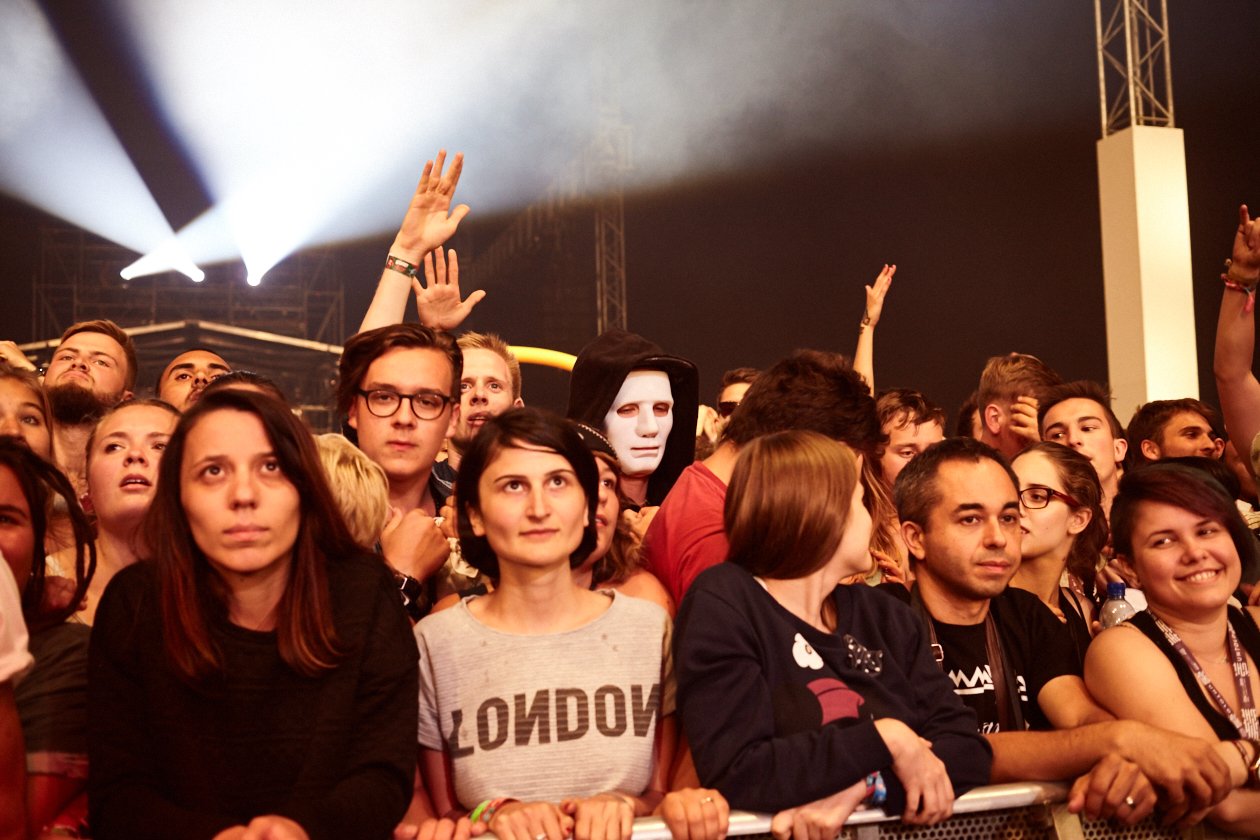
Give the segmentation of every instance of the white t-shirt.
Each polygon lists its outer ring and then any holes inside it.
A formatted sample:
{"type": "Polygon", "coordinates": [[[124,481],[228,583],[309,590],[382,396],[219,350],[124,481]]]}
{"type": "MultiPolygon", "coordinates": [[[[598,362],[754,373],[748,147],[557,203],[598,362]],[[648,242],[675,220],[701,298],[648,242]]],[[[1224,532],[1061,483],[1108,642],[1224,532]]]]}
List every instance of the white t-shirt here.
{"type": "Polygon", "coordinates": [[[0,683],[17,682],[29,669],[34,661],[28,649],[28,634],[22,613],[20,593],[9,565],[0,554],[0,683]]]}

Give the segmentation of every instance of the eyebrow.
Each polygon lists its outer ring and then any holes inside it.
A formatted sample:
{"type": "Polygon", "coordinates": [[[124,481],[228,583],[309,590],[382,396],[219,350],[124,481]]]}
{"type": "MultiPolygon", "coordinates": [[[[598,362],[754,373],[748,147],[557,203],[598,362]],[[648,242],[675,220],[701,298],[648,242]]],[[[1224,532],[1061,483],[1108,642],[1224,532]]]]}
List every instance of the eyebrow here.
{"type": "MultiPolygon", "coordinates": [[[[193,363],[187,361],[171,366],[168,373],[172,373],[178,370],[192,370],[197,366],[193,363]]],[[[230,368],[226,365],[215,362],[211,362],[204,366],[210,369],[221,370],[226,372],[230,372],[230,368]]]]}
{"type": "Polygon", "coordinates": [[[29,511],[23,509],[15,505],[9,504],[0,504],[0,513],[5,513],[14,514],[26,518],[30,517],[29,511]]]}

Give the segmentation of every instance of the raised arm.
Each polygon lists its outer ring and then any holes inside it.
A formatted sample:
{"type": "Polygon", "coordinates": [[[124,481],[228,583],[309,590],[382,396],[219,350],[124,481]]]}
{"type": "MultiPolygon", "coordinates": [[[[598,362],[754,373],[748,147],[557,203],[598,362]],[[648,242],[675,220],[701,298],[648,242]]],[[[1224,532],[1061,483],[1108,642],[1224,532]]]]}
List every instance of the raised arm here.
{"type": "Polygon", "coordinates": [[[884,301],[896,271],[896,265],[885,264],[881,272],[871,285],[865,286],[866,304],[862,321],[860,322],[858,340],[854,356],[854,368],[865,380],[874,394],[875,384],[873,369],[873,349],[874,331],[881,315],[884,301]]]}
{"type": "Polygon", "coordinates": [[[1239,223],[1233,243],[1231,258],[1222,277],[1225,284],[1219,313],[1214,354],[1214,372],[1227,433],[1244,453],[1260,428],[1260,384],[1252,370],[1255,340],[1254,304],[1256,287],[1260,280],[1260,223],[1250,217],[1247,206],[1239,207],[1239,223]]]}
{"type": "Polygon", "coordinates": [[[359,332],[403,322],[412,280],[419,274],[424,256],[449,240],[469,210],[467,205],[450,206],[462,171],[463,153],[456,153],[449,170],[443,173],[446,151],[441,149],[434,160],[426,162],[419,182],[389,253],[389,259],[381,275],[375,294],[360,326],[359,332]]]}

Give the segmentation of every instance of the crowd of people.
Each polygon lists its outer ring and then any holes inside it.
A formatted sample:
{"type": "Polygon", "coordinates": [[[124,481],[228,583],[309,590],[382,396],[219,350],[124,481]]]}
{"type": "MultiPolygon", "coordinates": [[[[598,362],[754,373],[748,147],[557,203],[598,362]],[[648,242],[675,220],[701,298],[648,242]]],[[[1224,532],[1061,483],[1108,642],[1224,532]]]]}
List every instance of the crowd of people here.
{"type": "Polygon", "coordinates": [[[1221,413],[1192,397],[1148,402],[1123,426],[1103,384],[1066,381],[1034,355],[993,355],[954,421],[918,389],[874,390],[874,335],[897,268],[887,264],[870,287],[854,354],[802,349],[766,368],[728,370],[710,407],[702,404],[696,365],[633,333],[612,329],[585,346],[573,366],[566,417],[526,405],[520,366],[502,337],[459,330],[485,294],[460,292],[458,255],[445,247],[469,209],[452,201],[464,160],[441,153],[426,165],[359,330],[345,342],[334,396],[345,434],[312,435],[273,382],[201,347],[171,358],[147,397],[128,332],[106,319],[72,324],[42,372],[9,341],[0,349],[0,838],[463,839],[490,832],[505,840],[625,840],[639,817],[659,816],[677,840],[722,840],[732,808],[770,813],[777,840],[832,840],[855,808],[877,807],[913,826],[944,821],[967,789],[1005,781],[1068,781],[1071,810],[1131,825],[1149,817],[1260,835],[1260,563],[1255,467],[1260,458],[1260,383],[1253,374],[1255,290],[1260,282],[1260,226],[1243,206],[1225,273],[1215,358],[1221,413]],[[1100,609],[1112,584],[1124,583],[1134,616],[1103,630],[1100,609]],[[413,296],[420,321],[404,319],[413,296]]]}

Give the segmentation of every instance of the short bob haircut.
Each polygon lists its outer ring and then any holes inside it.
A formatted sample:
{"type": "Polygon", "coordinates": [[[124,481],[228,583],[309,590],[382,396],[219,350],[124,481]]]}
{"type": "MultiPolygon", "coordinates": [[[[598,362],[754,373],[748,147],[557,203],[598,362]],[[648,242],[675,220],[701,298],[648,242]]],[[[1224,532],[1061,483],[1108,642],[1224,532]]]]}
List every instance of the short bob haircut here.
{"type": "Polygon", "coordinates": [[[23,616],[30,629],[35,630],[57,625],[67,620],[78,610],[96,566],[96,553],[91,524],[77,502],[75,492],[68,480],[54,464],[33,451],[19,438],[0,436],[0,464],[11,470],[30,510],[33,539],[31,572],[28,580],[18,582],[21,588],[23,616]],[[56,609],[46,609],[43,602],[46,584],[47,559],[45,541],[56,496],[61,497],[70,522],[74,540],[74,576],[75,590],[64,606],[56,609]]]}
{"type": "Polygon", "coordinates": [[[226,663],[210,629],[209,616],[226,612],[227,588],[193,538],[183,501],[181,481],[187,437],[195,427],[216,412],[231,411],[251,415],[261,423],[285,477],[294,485],[300,501],[298,533],[293,547],[289,581],[278,605],[276,634],[280,657],[296,672],[311,677],[336,667],[342,653],[335,632],[326,564],[366,553],[349,534],[327,483],[311,434],[285,405],[267,395],[235,388],[204,395],[185,413],[171,437],[160,464],[157,489],[143,528],[157,575],[159,600],[166,632],[164,643],[171,666],[193,685],[223,674],[226,663]]]}
{"type": "Polygon", "coordinates": [[[564,457],[573,468],[587,501],[587,518],[580,543],[570,556],[570,566],[577,569],[594,550],[597,540],[595,517],[598,506],[598,472],[593,456],[574,425],[554,413],[537,408],[523,407],[509,410],[489,420],[479,432],[461,460],[455,491],[459,508],[458,527],[462,557],[480,571],[496,580],[499,576],[499,561],[487,537],[474,535],[469,513],[480,510],[480,478],[502,450],[526,445],[552,451],[564,457]]]}
{"type": "Polygon", "coordinates": [[[853,494],[859,480],[857,459],[852,449],[843,443],[812,431],[786,431],[759,437],[741,449],[725,499],[724,520],[731,549],[727,559],[757,576],[779,579],[793,579],[807,576],[822,568],[835,553],[844,535],[853,494]]]}
{"type": "Polygon", "coordinates": [[[1248,529],[1233,500],[1223,486],[1204,471],[1180,464],[1156,462],[1124,474],[1111,513],[1112,539],[1116,554],[1134,563],[1133,531],[1139,506],[1145,502],[1157,502],[1180,508],[1208,520],[1219,522],[1229,533],[1238,553],[1245,581],[1249,573],[1254,576],[1258,561],[1257,541],[1248,529]]]}

